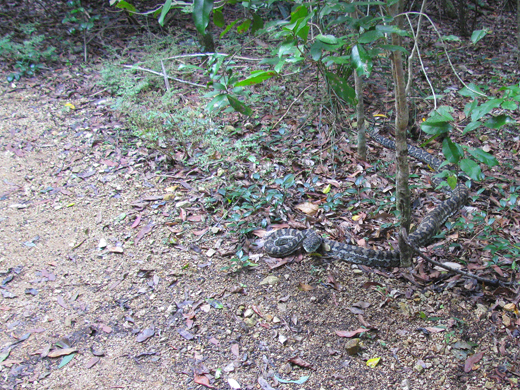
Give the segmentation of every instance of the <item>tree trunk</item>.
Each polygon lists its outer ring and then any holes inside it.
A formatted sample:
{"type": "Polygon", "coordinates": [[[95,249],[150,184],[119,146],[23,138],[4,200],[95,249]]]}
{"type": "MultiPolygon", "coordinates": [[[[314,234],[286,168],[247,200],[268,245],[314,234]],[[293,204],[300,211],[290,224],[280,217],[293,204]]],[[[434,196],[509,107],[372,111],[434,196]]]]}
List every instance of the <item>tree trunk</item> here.
{"type": "MultiPolygon", "coordinates": [[[[407,129],[409,116],[406,98],[404,71],[403,66],[402,53],[396,50],[392,52],[391,58],[392,62],[392,67],[395,89],[396,115],[395,125],[396,129],[396,153],[397,171],[396,178],[397,208],[400,213],[400,227],[408,232],[411,220],[410,197],[410,192],[408,184],[409,176],[407,137],[406,131],[407,129]]],[[[411,259],[412,251],[404,241],[403,237],[399,234],[399,248],[401,255],[401,267],[409,267],[411,264],[411,259]]],[[[392,15],[397,15],[403,12],[403,0],[400,0],[390,8],[392,15]]],[[[392,45],[401,45],[401,38],[396,34],[392,34],[392,45]]],[[[401,30],[403,27],[403,16],[396,18],[395,22],[401,30]]]]}
{"type": "Polygon", "coordinates": [[[520,69],[520,0],[517,0],[517,64],[520,69]]]}
{"type": "Polygon", "coordinates": [[[461,36],[466,37],[470,36],[469,35],[467,27],[466,18],[466,0],[458,0],[458,17],[459,29],[461,36]]]}
{"type": "Polygon", "coordinates": [[[364,161],[366,160],[366,147],[365,124],[364,108],[363,97],[363,82],[361,77],[360,77],[355,70],[354,73],[355,87],[356,97],[358,101],[356,105],[357,129],[357,152],[360,159],[364,161]]]}

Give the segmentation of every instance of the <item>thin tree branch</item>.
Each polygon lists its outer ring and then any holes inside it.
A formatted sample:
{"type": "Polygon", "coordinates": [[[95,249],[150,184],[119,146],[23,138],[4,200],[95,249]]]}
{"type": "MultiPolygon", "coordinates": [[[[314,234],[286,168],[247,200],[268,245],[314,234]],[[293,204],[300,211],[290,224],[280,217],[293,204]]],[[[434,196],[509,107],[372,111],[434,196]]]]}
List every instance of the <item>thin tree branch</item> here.
{"type": "Polygon", "coordinates": [[[431,19],[427,14],[419,12],[407,12],[394,16],[396,17],[407,14],[414,15],[423,15],[430,23],[434,30],[437,34],[439,38],[449,64],[455,76],[459,81],[462,85],[471,91],[481,96],[488,96],[479,91],[474,90],[465,83],[459,75],[454,66],[452,62],[445,44],[440,33],[435,25],[431,19]]]}
{"type": "Polygon", "coordinates": [[[165,85],[167,91],[170,91],[170,86],[167,73],[165,68],[163,60],[161,60],[161,68],[162,68],[165,85]]]}
{"type": "MultiPolygon", "coordinates": [[[[159,72],[133,65],[123,65],[124,68],[133,69],[142,71],[154,74],[160,76],[164,76],[164,74],[159,72]]],[[[207,86],[199,84],[179,79],[176,78],[171,76],[166,76],[170,79],[179,82],[203,88],[207,88],[205,87],[207,86]]]]}
{"type": "MultiPolygon", "coordinates": [[[[232,56],[232,54],[224,53],[220,53],[216,52],[218,53],[200,53],[186,54],[169,57],[162,59],[164,60],[168,60],[184,58],[190,58],[197,57],[210,56],[215,54],[223,56],[232,56]]],[[[261,58],[253,58],[247,57],[235,56],[232,58],[249,61],[260,61],[263,59],[261,58]]]]}
{"type": "Polygon", "coordinates": [[[491,279],[483,278],[472,273],[456,269],[434,260],[422,253],[415,245],[410,242],[407,234],[405,229],[401,229],[401,235],[408,246],[418,255],[428,262],[434,265],[445,269],[452,272],[471,278],[488,285],[495,286],[510,286],[514,284],[514,282],[507,282],[501,281],[497,279],[491,279]]]}
{"type": "Polygon", "coordinates": [[[272,128],[275,128],[283,119],[288,113],[291,108],[298,100],[303,93],[313,85],[310,85],[304,89],[293,101],[287,109],[286,111],[280,118],[273,126],[272,128]]]}

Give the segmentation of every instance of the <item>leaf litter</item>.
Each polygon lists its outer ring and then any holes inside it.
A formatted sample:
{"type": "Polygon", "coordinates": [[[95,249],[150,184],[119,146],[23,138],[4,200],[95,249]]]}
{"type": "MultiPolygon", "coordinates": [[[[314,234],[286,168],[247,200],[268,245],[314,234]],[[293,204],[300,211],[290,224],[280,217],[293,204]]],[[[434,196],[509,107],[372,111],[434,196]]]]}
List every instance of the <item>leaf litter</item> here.
{"type": "MultiPolygon", "coordinates": [[[[1,142],[7,154],[0,156],[2,166],[11,168],[23,161],[19,174],[8,178],[13,188],[27,188],[28,195],[18,189],[3,195],[8,219],[0,221],[23,254],[9,248],[1,267],[24,264],[24,270],[1,290],[11,297],[0,306],[9,321],[3,324],[2,345],[8,345],[15,335],[25,335],[29,325],[47,330],[14,345],[4,360],[30,373],[26,377],[6,372],[8,382],[14,386],[28,380],[54,388],[63,381],[106,387],[120,386],[103,374],[107,369],[147,388],[163,386],[152,380],[162,374],[167,384],[184,385],[178,378],[182,373],[193,382],[212,388],[226,384],[270,388],[287,382],[332,388],[339,385],[370,389],[373,383],[393,384],[407,379],[415,386],[497,388],[513,385],[518,372],[518,309],[515,288],[488,288],[419,264],[411,274],[374,270],[299,256],[301,262],[281,260],[273,269],[264,264],[253,271],[231,274],[221,271],[239,243],[236,233],[230,234],[222,212],[208,213],[198,202],[211,196],[218,189],[198,189],[206,174],[200,169],[192,170],[174,162],[171,181],[154,175],[162,163],[160,156],[121,136],[122,122],[116,113],[88,98],[69,113],[62,112],[59,103],[94,88],[88,73],[82,79],[65,70],[58,72],[45,97],[33,95],[31,88],[10,90],[0,113],[14,123],[1,142]],[[72,338],[78,351],[63,356],[59,375],[46,359],[68,349],[49,350],[54,335],[72,338]],[[142,360],[137,364],[126,356],[148,356],[142,345],[157,347],[159,361],[168,368],[142,360]],[[360,337],[363,345],[361,352],[348,358],[344,351],[344,337],[360,337]],[[162,195],[177,184],[187,191],[174,200],[187,202],[178,209],[162,195]],[[98,239],[87,238],[74,251],[62,242],[78,242],[75,234],[88,226],[98,239]],[[96,361],[86,352],[93,341],[104,345],[108,356],[96,361]],[[313,376],[302,374],[306,364],[286,364],[298,349],[304,362],[312,362],[313,376]],[[233,363],[233,376],[216,382],[217,371],[233,363]],[[215,251],[210,264],[205,256],[219,238],[223,243],[222,251],[215,251]],[[20,148],[15,140],[22,135],[35,140],[32,147],[20,148]],[[219,293],[219,307],[191,304],[213,298],[219,293]],[[356,374],[370,361],[376,373],[356,374]],[[152,270],[157,279],[139,276],[139,270],[152,270]],[[41,351],[35,364],[29,362],[29,351],[41,351]],[[50,113],[64,125],[57,127],[44,113],[50,113]],[[246,325],[247,318],[262,319],[251,328],[246,325]],[[419,354],[424,372],[414,372],[419,354]],[[98,324],[85,334],[82,323],[98,324]],[[82,291],[75,299],[67,299],[75,288],[82,291]],[[200,238],[195,251],[190,234],[200,238]],[[167,238],[173,232],[178,240],[171,245],[167,238]],[[98,246],[101,236],[113,245],[98,246]],[[30,187],[21,178],[35,176],[30,187]],[[211,228],[218,221],[223,227],[214,233],[211,228]],[[38,290],[38,294],[24,294],[28,287],[38,290]],[[23,135],[22,128],[32,129],[33,134],[23,135]],[[31,112],[31,118],[23,117],[20,112],[31,112]],[[189,312],[190,333],[185,327],[189,312]],[[208,367],[200,371],[200,360],[208,367]],[[370,332],[362,327],[373,323],[370,332]],[[72,314],[77,321],[65,321],[72,314]]],[[[386,225],[394,213],[390,205],[374,218],[369,200],[394,189],[386,178],[366,176],[355,164],[343,165],[350,173],[329,178],[336,170],[324,153],[315,173],[327,179],[304,200],[294,187],[284,189],[289,205],[305,205],[291,208],[287,214],[298,220],[286,224],[302,229],[309,221],[335,237],[337,221],[345,220],[355,235],[354,241],[370,247],[384,247],[393,235],[386,225]],[[355,188],[355,195],[344,193],[342,208],[336,208],[328,193],[355,188]],[[364,176],[370,186],[365,189],[360,177],[364,176]],[[374,231],[378,236],[367,241],[374,231]]],[[[511,269],[484,265],[492,256],[477,240],[465,240],[468,267],[485,274],[494,273],[511,279],[511,269]]],[[[518,217],[514,212],[502,220],[496,219],[496,230],[516,234],[518,217]]],[[[281,139],[290,153],[291,139],[306,139],[297,149],[322,150],[300,132],[281,139]]],[[[356,161],[352,146],[343,138],[337,140],[346,160],[356,161]]],[[[296,177],[305,178],[300,161],[286,166],[296,177]]],[[[449,252],[430,246],[427,251],[442,258],[449,252]]],[[[263,117],[268,124],[276,121],[280,113],[271,112],[263,117]]],[[[515,159],[492,143],[498,157],[515,159]]],[[[287,118],[287,125],[298,130],[298,119],[287,118]]],[[[315,124],[321,141],[330,137],[315,124]]],[[[500,205],[498,197],[490,196],[491,204],[500,205]]],[[[448,248],[456,255],[460,254],[455,246],[448,248]]],[[[196,104],[189,96],[185,104],[196,104]]],[[[216,168],[208,174],[218,176],[216,168]]],[[[371,153],[381,153],[377,146],[371,153]]]]}

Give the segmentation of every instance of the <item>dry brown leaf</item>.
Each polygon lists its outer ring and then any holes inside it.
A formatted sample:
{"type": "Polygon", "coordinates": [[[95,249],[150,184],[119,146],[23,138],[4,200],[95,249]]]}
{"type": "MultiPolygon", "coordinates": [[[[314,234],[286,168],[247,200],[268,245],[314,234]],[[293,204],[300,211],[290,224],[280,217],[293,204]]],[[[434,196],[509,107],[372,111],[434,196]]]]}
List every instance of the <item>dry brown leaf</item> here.
{"type": "Polygon", "coordinates": [[[141,214],[138,214],[136,218],[131,226],[131,228],[135,228],[140,224],[141,220],[141,214]]]}
{"type": "Polygon", "coordinates": [[[352,331],[335,331],[336,334],[340,337],[345,337],[350,338],[355,336],[361,333],[368,332],[368,330],[363,328],[359,328],[359,329],[352,331]]]}
{"type": "Polygon", "coordinates": [[[74,352],[78,352],[76,348],[63,348],[65,349],[60,349],[54,350],[48,353],[47,356],[53,358],[68,355],[74,352]]]}
{"type": "Polygon", "coordinates": [[[1,362],[0,361],[0,366],[5,365],[3,366],[9,367],[13,366],[13,365],[22,363],[22,360],[18,359],[7,359],[1,362]]]}
{"type": "Polygon", "coordinates": [[[307,215],[313,216],[318,212],[319,208],[319,206],[315,204],[309,202],[305,202],[295,206],[295,208],[301,211],[307,215]]]}
{"type": "Polygon", "coordinates": [[[362,301],[358,301],[352,304],[352,306],[353,306],[364,309],[368,308],[371,304],[368,302],[362,301]]]}
{"type": "Polygon", "coordinates": [[[86,368],[89,369],[91,368],[100,361],[100,358],[98,357],[92,357],[85,365],[86,368]]]}
{"type": "Polygon", "coordinates": [[[210,228],[205,228],[205,229],[198,231],[192,231],[193,234],[197,236],[200,236],[206,233],[209,229],[210,228]]]}
{"type": "Polygon", "coordinates": [[[59,296],[58,295],[57,302],[60,306],[61,306],[66,309],[69,309],[69,307],[65,302],[63,299],[63,297],[59,296]]]}
{"type": "Polygon", "coordinates": [[[312,368],[312,365],[304,360],[297,356],[295,356],[289,359],[288,358],[288,362],[304,368],[312,368]]]}
{"type": "Polygon", "coordinates": [[[154,326],[153,325],[149,328],[147,328],[137,335],[136,340],[139,343],[143,342],[147,340],[155,334],[154,326]]]}
{"type": "Polygon", "coordinates": [[[481,351],[470,356],[466,359],[464,367],[464,371],[467,373],[471,371],[476,363],[478,363],[482,358],[485,352],[481,351]]]}
{"type": "Polygon", "coordinates": [[[442,332],[446,330],[445,328],[431,327],[426,327],[425,329],[432,333],[438,333],[442,332]]]}
{"type": "Polygon", "coordinates": [[[201,385],[205,386],[209,388],[215,388],[214,386],[210,385],[209,380],[205,375],[199,375],[195,373],[194,376],[194,382],[201,385]]]}
{"type": "Polygon", "coordinates": [[[143,227],[137,235],[135,241],[135,245],[137,245],[140,240],[147,234],[151,231],[155,223],[151,222],[150,223],[143,227]]]}

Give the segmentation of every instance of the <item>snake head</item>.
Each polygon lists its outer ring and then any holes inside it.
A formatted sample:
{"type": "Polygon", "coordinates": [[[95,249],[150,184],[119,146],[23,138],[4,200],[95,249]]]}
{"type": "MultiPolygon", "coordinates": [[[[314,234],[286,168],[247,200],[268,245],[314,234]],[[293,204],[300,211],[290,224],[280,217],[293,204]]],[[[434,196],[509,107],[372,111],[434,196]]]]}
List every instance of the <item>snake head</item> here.
{"type": "Polygon", "coordinates": [[[316,232],[311,229],[310,229],[306,231],[305,238],[302,243],[302,245],[304,249],[307,253],[312,253],[317,252],[321,245],[322,245],[322,239],[316,232]]]}

